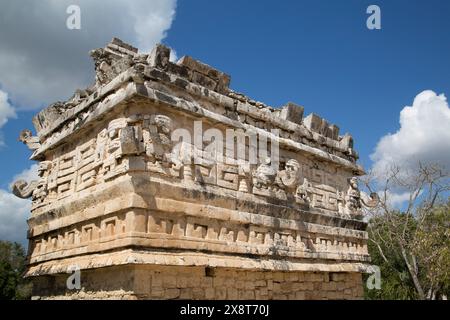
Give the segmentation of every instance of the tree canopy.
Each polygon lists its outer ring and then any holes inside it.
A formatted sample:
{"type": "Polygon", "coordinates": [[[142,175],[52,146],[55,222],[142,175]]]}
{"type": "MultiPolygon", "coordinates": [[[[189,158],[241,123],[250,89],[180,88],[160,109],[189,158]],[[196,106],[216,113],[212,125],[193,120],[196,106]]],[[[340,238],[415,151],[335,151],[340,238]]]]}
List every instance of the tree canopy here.
{"type": "Polygon", "coordinates": [[[25,270],[25,266],[26,256],[24,248],[19,244],[6,241],[0,241],[0,300],[23,299],[29,298],[31,293],[31,286],[27,281],[23,279],[23,274],[25,270]]]}
{"type": "MultiPolygon", "coordinates": [[[[380,290],[366,290],[366,299],[447,299],[450,293],[450,199],[449,194],[450,188],[448,171],[444,170],[440,166],[419,164],[417,170],[407,174],[398,168],[393,168],[384,181],[384,187],[380,193],[380,205],[371,212],[368,226],[369,240],[368,247],[372,260],[372,264],[380,266],[382,286],[380,290]],[[405,203],[400,209],[393,207],[389,200],[389,195],[401,189],[407,195],[405,203]]],[[[366,179],[366,186],[371,190],[370,179],[366,179]]]]}

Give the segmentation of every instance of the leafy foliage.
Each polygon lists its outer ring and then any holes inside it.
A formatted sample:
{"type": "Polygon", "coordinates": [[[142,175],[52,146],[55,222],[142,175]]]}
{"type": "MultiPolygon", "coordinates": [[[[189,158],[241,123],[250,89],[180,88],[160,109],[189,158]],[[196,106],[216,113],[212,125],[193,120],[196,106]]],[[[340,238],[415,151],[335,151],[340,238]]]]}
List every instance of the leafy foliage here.
{"type": "Polygon", "coordinates": [[[433,299],[437,296],[444,295],[448,296],[450,292],[450,199],[447,204],[435,208],[431,214],[424,217],[424,222],[415,231],[415,236],[413,241],[411,250],[415,255],[421,267],[420,276],[426,284],[426,287],[434,289],[429,294],[428,299],[433,299]]]}
{"type": "Polygon", "coordinates": [[[25,269],[25,265],[26,257],[24,248],[20,244],[4,241],[0,241],[0,300],[23,299],[28,299],[31,294],[31,284],[24,280],[22,276],[25,269]]]}
{"type": "Polygon", "coordinates": [[[439,299],[450,295],[450,200],[445,204],[440,204],[428,209],[421,207],[416,210],[416,214],[406,213],[398,211],[391,211],[389,215],[380,215],[372,218],[369,222],[369,252],[372,258],[372,263],[380,267],[382,279],[381,290],[370,290],[366,288],[365,295],[366,299],[426,299],[439,299]],[[426,295],[421,297],[414,282],[406,261],[412,261],[418,280],[426,295]],[[402,250],[408,254],[402,254],[402,250]],[[424,210],[429,210],[425,214],[424,210]]]}

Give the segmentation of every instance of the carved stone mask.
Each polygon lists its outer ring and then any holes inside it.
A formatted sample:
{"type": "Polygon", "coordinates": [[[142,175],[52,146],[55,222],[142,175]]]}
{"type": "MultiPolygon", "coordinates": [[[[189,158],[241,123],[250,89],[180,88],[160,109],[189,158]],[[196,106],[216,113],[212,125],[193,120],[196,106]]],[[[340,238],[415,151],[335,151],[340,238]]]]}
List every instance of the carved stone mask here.
{"type": "Polygon", "coordinates": [[[19,141],[24,142],[28,141],[26,140],[32,137],[32,132],[30,130],[26,129],[21,131],[19,137],[19,141]]]}
{"type": "Polygon", "coordinates": [[[297,160],[293,159],[290,159],[286,164],[286,171],[291,174],[296,174],[300,169],[300,165],[297,160]]]}
{"type": "Polygon", "coordinates": [[[350,186],[354,189],[358,189],[358,181],[357,179],[353,177],[354,178],[350,178],[349,181],[350,186]]]}
{"type": "Polygon", "coordinates": [[[51,165],[52,165],[51,161],[43,161],[39,163],[38,172],[38,176],[41,177],[43,176],[45,171],[47,171],[51,169],[51,165]]]}
{"type": "Polygon", "coordinates": [[[157,115],[155,118],[155,123],[157,127],[159,132],[167,135],[170,134],[172,127],[172,121],[169,117],[162,115],[157,115]]]}

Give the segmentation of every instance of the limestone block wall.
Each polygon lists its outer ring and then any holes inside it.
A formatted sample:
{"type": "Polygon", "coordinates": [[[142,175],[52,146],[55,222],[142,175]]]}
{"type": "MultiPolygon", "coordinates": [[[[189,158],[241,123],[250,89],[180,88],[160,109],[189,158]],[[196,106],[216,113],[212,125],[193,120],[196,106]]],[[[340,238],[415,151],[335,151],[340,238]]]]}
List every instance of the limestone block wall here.
{"type": "Polygon", "coordinates": [[[54,277],[40,278],[39,282],[35,282],[35,299],[164,299],[215,300],[282,300],[361,299],[363,296],[362,277],[360,273],[336,272],[301,272],[245,271],[237,269],[173,266],[125,266],[104,268],[100,270],[86,271],[82,272],[82,290],[68,291],[65,286],[66,277],[61,275],[54,277]]]}
{"type": "Polygon", "coordinates": [[[117,39],[106,46],[91,52],[95,67],[95,84],[74,94],[69,100],[52,104],[33,118],[37,136],[25,129],[19,138],[33,151],[31,159],[39,162],[39,179],[31,182],[17,181],[13,187],[13,193],[22,198],[32,198],[31,216],[28,220],[29,255],[26,275],[34,280],[36,297],[60,298],[225,299],[352,299],[362,297],[361,273],[368,262],[366,223],[363,219],[363,206],[373,205],[376,199],[359,191],[355,177],[364,174],[350,134],[339,135],[339,127],[313,113],[303,118],[304,108],[291,102],[280,108],[273,108],[230,89],[230,76],[188,56],[171,63],[169,48],[158,45],[148,55],[117,39]],[[68,291],[66,287],[67,269],[74,265],[81,269],[83,291],[68,291]],[[251,155],[259,155],[255,162],[250,161],[251,155]]]}

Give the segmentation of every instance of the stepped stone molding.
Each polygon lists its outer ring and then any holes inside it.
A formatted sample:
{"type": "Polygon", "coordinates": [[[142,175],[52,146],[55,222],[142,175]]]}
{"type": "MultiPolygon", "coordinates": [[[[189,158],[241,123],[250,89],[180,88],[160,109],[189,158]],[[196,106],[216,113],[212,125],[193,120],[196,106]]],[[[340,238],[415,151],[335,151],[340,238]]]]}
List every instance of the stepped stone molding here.
{"type": "MultiPolygon", "coordinates": [[[[181,298],[182,287],[147,287],[144,293],[136,282],[129,285],[125,295],[113,276],[124,273],[145,278],[157,268],[164,274],[183,273],[190,268],[205,268],[209,278],[211,269],[227,278],[234,274],[245,281],[275,273],[291,289],[274,293],[266,281],[260,289],[253,288],[242,296],[268,298],[316,298],[322,294],[296,293],[300,277],[305,283],[314,282],[317,273],[324,280],[329,273],[340,273],[354,290],[349,292],[347,286],[320,285],[324,298],[357,298],[361,296],[361,276],[370,260],[367,250],[366,224],[363,219],[363,206],[376,206],[376,195],[366,195],[358,190],[356,177],[364,174],[349,134],[339,135],[339,127],[313,113],[305,117],[303,107],[291,102],[280,108],[271,107],[230,89],[230,76],[187,55],[176,62],[170,62],[170,49],[158,44],[148,55],[115,37],[106,47],[91,51],[95,69],[95,83],[88,88],[79,90],[67,101],[54,103],[37,114],[33,120],[36,136],[29,130],[23,130],[19,138],[32,152],[31,159],[39,162],[39,181],[17,181],[13,186],[14,195],[33,199],[29,228],[29,262],[27,274],[36,284],[35,296],[41,298],[121,298],[181,298]],[[90,293],[74,293],[57,286],[67,268],[74,264],[89,275],[84,282],[90,293]],[[113,277],[107,281],[109,293],[105,297],[104,289],[97,279],[103,279],[102,267],[113,277]],[[228,141],[243,143],[243,154],[228,141]],[[248,160],[248,154],[259,155],[255,164],[248,160]],[[49,276],[57,280],[53,284],[46,280],[49,276]]],[[[236,292],[223,295],[220,286],[206,286],[210,295],[189,293],[186,297],[233,298],[236,292]]]]}

